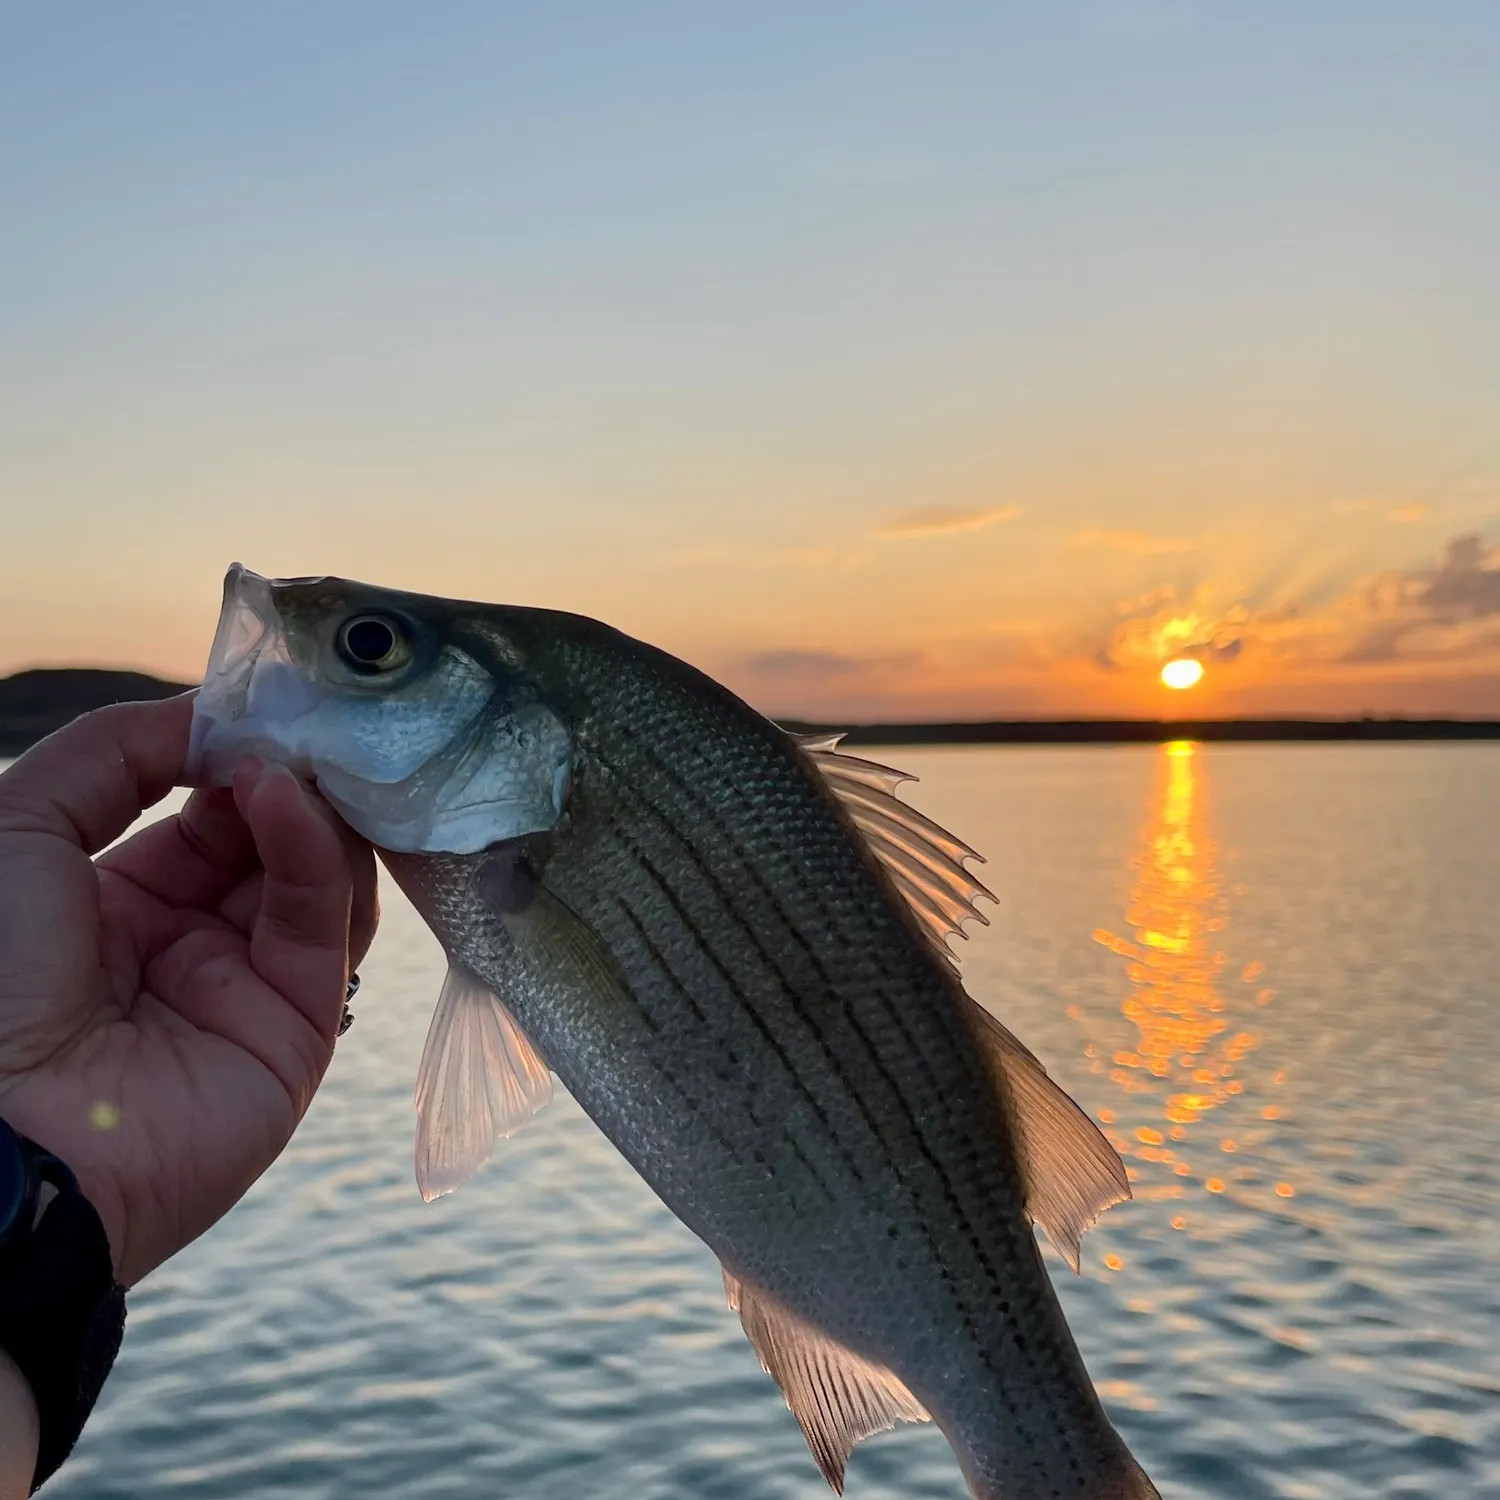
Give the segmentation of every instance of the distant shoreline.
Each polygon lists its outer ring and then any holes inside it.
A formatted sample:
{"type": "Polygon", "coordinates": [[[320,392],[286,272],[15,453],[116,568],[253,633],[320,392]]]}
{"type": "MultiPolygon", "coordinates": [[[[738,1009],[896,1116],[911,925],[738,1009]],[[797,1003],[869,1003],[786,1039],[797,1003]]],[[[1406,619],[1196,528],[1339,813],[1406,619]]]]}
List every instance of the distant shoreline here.
{"type": "MultiPolygon", "coordinates": [[[[1095,718],[923,722],[823,723],[792,720],[779,721],[792,733],[841,732],[849,745],[998,745],[1156,744],[1176,740],[1215,742],[1369,742],[1458,740],[1473,741],[1500,740],[1500,720],[1393,717],[1346,719],[1264,718],[1171,720],[1095,718]]],[[[33,670],[0,679],[0,756],[13,756],[82,713],[113,702],[164,698],[186,691],[189,686],[136,672],[66,668],[33,670]]]]}
{"type": "Polygon", "coordinates": [[[1318,719],[1268,718],[1187,720],[1103,719],[966,721],[907,723],[902,722],[849,725],[781,721],[784,728],[795,733],[844,733],[846,745],[907,745],[1016,744],[1023,745],[1154,744],[1181,741],[1252,743],[1447,740],[1500,740],[1500,720],[1416,719],[1394,718],[1318,719]]]}

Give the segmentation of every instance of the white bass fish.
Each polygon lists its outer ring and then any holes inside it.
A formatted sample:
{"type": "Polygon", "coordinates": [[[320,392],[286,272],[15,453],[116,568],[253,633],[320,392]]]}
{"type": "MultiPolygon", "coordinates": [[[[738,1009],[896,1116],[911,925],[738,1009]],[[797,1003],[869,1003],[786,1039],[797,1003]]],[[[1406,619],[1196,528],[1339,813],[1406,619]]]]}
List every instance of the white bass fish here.
{"type": "Polygon", "coordinates": [[[1105,1416],[1061,1311],[1033,1235],[1035,1221],[1076,1268],[1081,1231],[1129,1190],[1119,1156],[1020,1042],[965,993],[945,944],[987,894],[965,867],[974,852],[893,795],[902,774],[837,751],[835,739],[796,740],[688,664],[590,619],[545,610],[450,601],[327,578],[270,581],[235,566],[195,717],[191,755],[196,780],[222,784],[246,754],[287,762],[372,843],[445,949],[449,964],[417,1082],[417,1179],[426,1198],[454,1189],[550,1097],[553,1072],[677,1217],[719,1257],[730,1303],[836,1491],[854,1443],[899,1421],[936,1421],[977,1500],[1150,1500],[1158,1493],[1105,1416]]]}

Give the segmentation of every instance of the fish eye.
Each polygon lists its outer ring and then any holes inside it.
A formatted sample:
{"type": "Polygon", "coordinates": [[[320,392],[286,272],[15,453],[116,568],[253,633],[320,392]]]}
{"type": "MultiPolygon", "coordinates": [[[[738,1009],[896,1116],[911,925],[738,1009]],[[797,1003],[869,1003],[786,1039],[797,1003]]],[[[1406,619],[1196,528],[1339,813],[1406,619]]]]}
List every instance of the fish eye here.
{"type": "Polygon", "coordinates": [[[341,625],[337,638],[338,651],[346,663],[356,671],[367,673],[388,670],[404,661],[405,632],[399,623],[383,616],[360,615],[341,625]]]}

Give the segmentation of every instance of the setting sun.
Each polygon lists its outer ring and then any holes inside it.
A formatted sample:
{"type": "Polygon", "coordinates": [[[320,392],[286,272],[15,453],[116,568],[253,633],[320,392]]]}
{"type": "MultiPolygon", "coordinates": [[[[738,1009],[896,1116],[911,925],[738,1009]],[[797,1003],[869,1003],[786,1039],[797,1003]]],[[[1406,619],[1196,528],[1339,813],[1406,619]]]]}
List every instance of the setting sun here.
{"type": "Polygon", "coordinates": [[[1193,687],[1202,679],[1204,672],[1203,664],[1195,658],[1178,658],[1167,663],[1161,668],[1160,678],[1165,686],[1172,689],[1183,690],[1193,687]]]}

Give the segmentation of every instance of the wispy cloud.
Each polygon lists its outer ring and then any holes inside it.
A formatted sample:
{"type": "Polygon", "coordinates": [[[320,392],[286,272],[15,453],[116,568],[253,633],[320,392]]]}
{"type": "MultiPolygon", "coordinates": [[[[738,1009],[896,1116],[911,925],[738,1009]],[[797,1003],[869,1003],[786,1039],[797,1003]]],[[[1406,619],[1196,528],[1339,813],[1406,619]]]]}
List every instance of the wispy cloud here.
{"type": "Polygon", "coordinates": [[[976,531],[1016,519],[1021,515],[1021,508],[1014,506],[988,508],[927,507],[896,513],[885,520],[878,531],[881,536],[901,539],[943,536],[976,531]]]}
{"type": "Polygon", "coordinates": [[[1195,539],[1159,537],[1142,531],[1091,527],[1070,537],[1069,545],[1082,548],[1106,548],[1143,556],[1152,556],[1190,553],[1199,550],[1201,544],[1195,539]]]}
{"type": "Polygon", "coordinates": [[[1424,519],[1427,514],[1427,506],[1423,503],[1417,502],[1392,508],[1387,513],[1387,519],[1394,524],[1413,524],[1424,519]]]}
{"type": "Polygon", "coordinates": [[[1335,500],[1330,507],[1334,514],[1343,516],[1364,515],[1379,516],[1391,524],[1404,525],[1414,524],[1427,518],[1430,509],[1425,502],[1417,501],[1392,505],[1389,501],[1374,499],[1346,499],[1335,500]]]}
{"type": "Polygon", "coordinates": [[[855,571],[865,566],[871,559],[871,552],[824,546],[826,547],[800,547],[786,549],[776,555],[779,560],[793,567],[821,573],[846,573],[855,571]]]}

